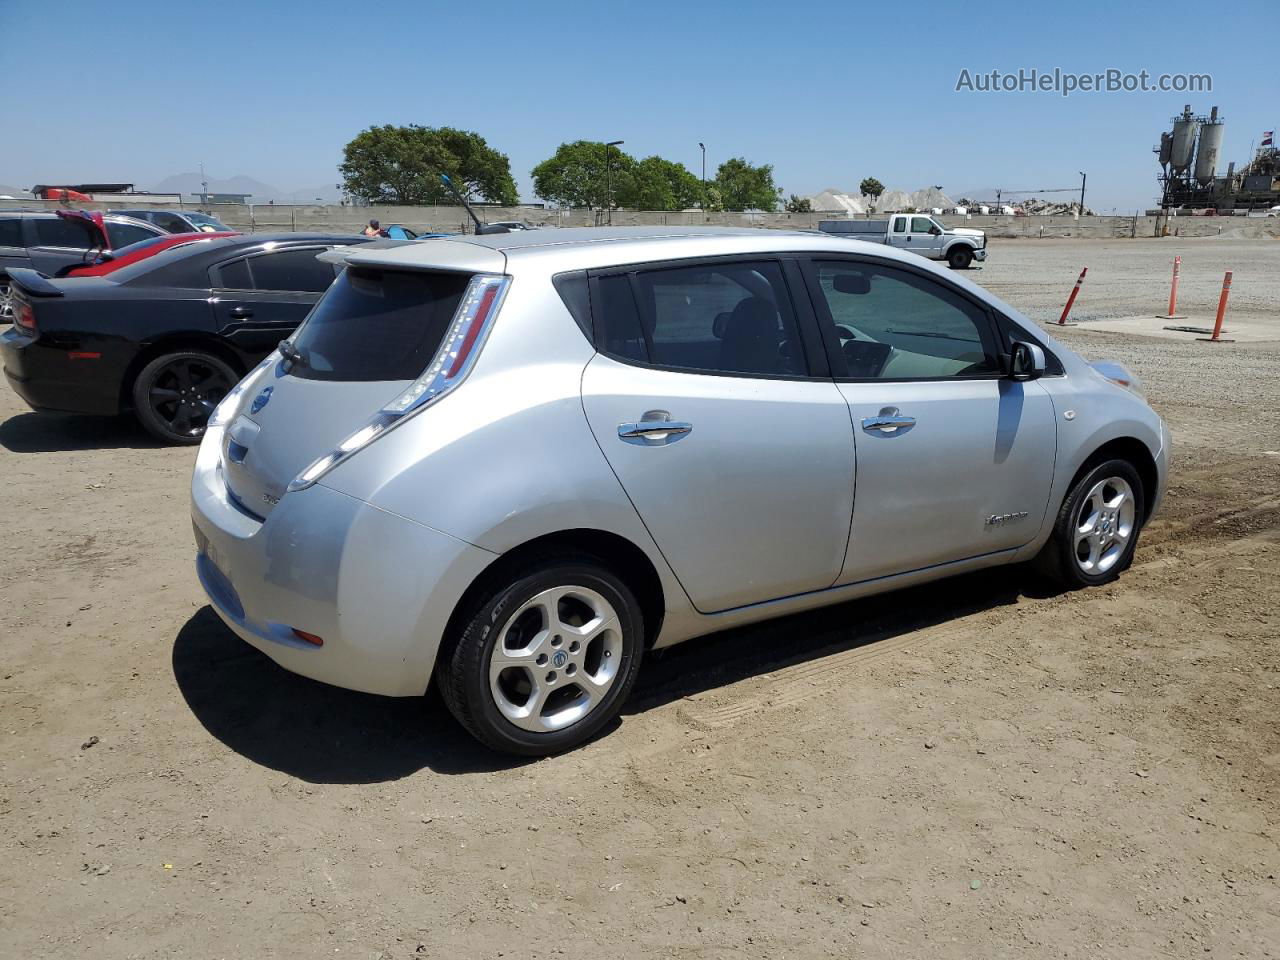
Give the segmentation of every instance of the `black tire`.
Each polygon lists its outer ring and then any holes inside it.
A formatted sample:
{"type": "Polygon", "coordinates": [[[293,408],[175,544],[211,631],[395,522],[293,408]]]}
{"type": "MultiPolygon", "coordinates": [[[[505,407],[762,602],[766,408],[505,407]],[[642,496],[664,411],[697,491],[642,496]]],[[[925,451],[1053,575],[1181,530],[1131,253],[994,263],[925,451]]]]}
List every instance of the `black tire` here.
{"type": "Polygon", "coordinates": [[[950,251],[947,257],[948,263],[951,268],[955,270],[963,270],[968,268],[973,260],[973,254],[971,249],[965,246],[957,246],[950,251]]]}
{"type": "Polygon", "coordinates": [[[227,362],[213,354],[197,350],[187,350],[162,355],[152,360],[138,373],[131,390],[135,416],[147,432],[163,443],[175,445],[197,444],[202,439],[208,419],[219,402],[241,377],[227,362]]]}
{"type": "Polygon", "coordinates": [[[541,756],[568,750],[591,738],[615,718],[634,685],[642,657],[644,628],[640,604],[625,583],[596,558],[585,555],[566,555],[537,561],[532,572],[501,577],[458,626],[459,633],[447,642],[437,663],[436,682],[448,709],[469,733],[495,751],[527,756],[541,756]],[[514,627],[525,605],[544,591],[563,586],[583,588],[600,594],[613,608],[619,621],[620,650],[612,684],[588,714],[560,729],[537,733],[518,726],[501,712],[490,686],[490,665],[496,644],[511,620],[514,627]]]}
{"type": "Polygon", "coordinates": [[[1145,492],[1137,470],[1127,460],[1111,459],[1086,470],[1071,487],[1058,512],[1050,538],[1032,563],[1038,572],[1060,587],[1072,590],[1111,582],[1131,565],[1145,515],[1145,492]],[[1083,567],[1077,553],[1077,527],[1085,500],[1097,485],[1110,479],[1119,480],[1128,485],[1133,497],[1133,516],[1131,532],[1123,548],[1106,569],[1090,571],[1083,567]]]}

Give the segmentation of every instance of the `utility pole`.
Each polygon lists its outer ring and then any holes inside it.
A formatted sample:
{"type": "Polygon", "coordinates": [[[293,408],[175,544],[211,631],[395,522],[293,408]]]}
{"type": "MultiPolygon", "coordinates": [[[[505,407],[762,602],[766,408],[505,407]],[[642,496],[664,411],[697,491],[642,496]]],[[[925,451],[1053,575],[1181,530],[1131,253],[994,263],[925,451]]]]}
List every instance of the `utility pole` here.
{"type": "Polygon", "coordinates": [[[1080,174],[1082,178],[1079,215],[1082,221],[1085,211],[1085,188],[1087,176],[1085,172],[1081,171],[1080,174]]]}
{"type": "Polygon", "coordinates": [[[620,140],[606,142],[605,147],[606,172],[607,188],[608,224],[612,226],[612,208],[613,204],[612,193],[612,189],[611,166],[609,148],[621,145],[626,141],[620,140]]]}
{"type": "Polygon", "coordinates": [[[207,207],[209,203],[208,194],[208,184],[203,161],[200,161],[200,168],[202,188],[202,204],[207,207]]]}

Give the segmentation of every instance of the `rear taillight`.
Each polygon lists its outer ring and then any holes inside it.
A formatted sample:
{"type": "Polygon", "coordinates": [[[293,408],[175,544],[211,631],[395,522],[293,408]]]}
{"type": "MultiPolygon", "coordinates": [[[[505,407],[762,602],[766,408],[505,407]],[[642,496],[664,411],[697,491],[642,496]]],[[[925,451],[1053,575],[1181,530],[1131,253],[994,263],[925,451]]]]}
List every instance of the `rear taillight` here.
{"type": "Polygon", "coordinates": [[[471,279],[450,327],[426,371],[404,391],[334,449],[312,463],[289,484],[288,491],[306,489],[339,463],[383,434],[444,395],[461,383],[474,364],[510,283],[510,278],[502,275],[477,275],[471,279]]]}
{"type": "Polygon", "coordinates": [[[15,297],[14,302],[14,325],[27,333],[35,334],[37,330],[34,308],[29,302],[15,297]]]}

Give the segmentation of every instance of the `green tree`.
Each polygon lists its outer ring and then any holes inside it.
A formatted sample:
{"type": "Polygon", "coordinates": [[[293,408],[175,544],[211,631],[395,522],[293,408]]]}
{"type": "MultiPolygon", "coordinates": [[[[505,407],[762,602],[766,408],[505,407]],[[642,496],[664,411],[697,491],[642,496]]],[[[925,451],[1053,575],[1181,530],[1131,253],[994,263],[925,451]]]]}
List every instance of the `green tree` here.
{"type": "Polygon", "coordinates": [[[344,162],[339,167],[347,191],[360,200],[373,203],[416,204],[451,204],[456,201],[440,180],[440,173],[446,173],[467,198],[478,196],[489,202],[505,205],[517,205],[518,195],[507,156],[489,147],[483,137],[473,132],[447,127],[434,128],[417,125],[400,126],[384,125],[365,129],[344,147],[344,162]]]}
{"type": "Polygon", "coordinates": [[[772,174],[772,166],[768,164],[754,166],[742,158],[731,158],[720,165],[714,181],[723,201],[724,209],[731,211],[754,209],[772,211],[776,209],[780,191],[775,187],[772,174]]]}
{"type": "Polygon", "coordinates": [[[702,183],[681,164],[667,160],[655,155],[641,160],[624,176],[622,185],[615,188],[615,199],[618,205],[643,210],[679,210],[695,206],[701,201],[702,183]]]}
{"type": "Polygon", "coordinates": [[[724,200],[720,190],[713,181],[706,189],[704,197],[703,209],[708,212],[721,212],[725,210],[724,200]]]}
{"type": "Polygon", "coordinates": [[[785,205],[786,211],[790,213],[807,213],[812,212],[812,207],[811,200],[806,197],[799,197],[795,194],[791,194],[785,205]]]}
{"type": "Polygon", "coordinates": [[[637,165],[633,157],[613,147],[608,148],[609,171],[606,170],[606,145],[602,142],[580,140],[561,144],[553,156],[535,166],[531,172],[535,194],[541,198],[564,206],[593,208],[606,206],[611,176],[614,206],[624,205],[620,200],[635,191],[634,170],[637,165]]]}
{"type": "Polygon", "coordinates": [[[860,183],[859,190],[862,195],[878,199],[885,190],[884,186],[878,179],[871,177],[867,177],[860,183]]]}

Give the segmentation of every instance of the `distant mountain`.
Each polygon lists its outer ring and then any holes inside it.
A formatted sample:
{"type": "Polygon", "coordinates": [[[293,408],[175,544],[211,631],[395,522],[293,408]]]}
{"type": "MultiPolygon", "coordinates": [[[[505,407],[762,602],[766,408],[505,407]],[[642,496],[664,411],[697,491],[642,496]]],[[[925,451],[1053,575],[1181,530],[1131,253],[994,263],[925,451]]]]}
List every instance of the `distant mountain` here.
{"type": "MultiPolygon", "coordinates": [[[[331,182],[320,186],[302,187],[292,190],[283,189],[243,174],[228,178],[208,178],[208,188],[211,193],[250,194],[250,203],[261,204],[270,202],[281,203],[316,203],[337,204],[342,198],[342,190],[336,187],[337,177],[331,182]]],[[[145,189],[155,193],[177,193],[185,196],[202,193],[201,175],[196,172],[172,175],[145,189]]]]}
{"type": "MultiPolygon", "coordinates": [[[[208,178],[208,190],[212,193],[250,194],[254,203],[265,202],[270,199],[278,199],[284,194],[276,187],[245,175],[239,175],[229,178],[208,178]]],[[[174,174],[146,188],[155,193],[175,193],[184,195],[201,193],[203,189],[200,173],[196,172],[174,174]]]]}

